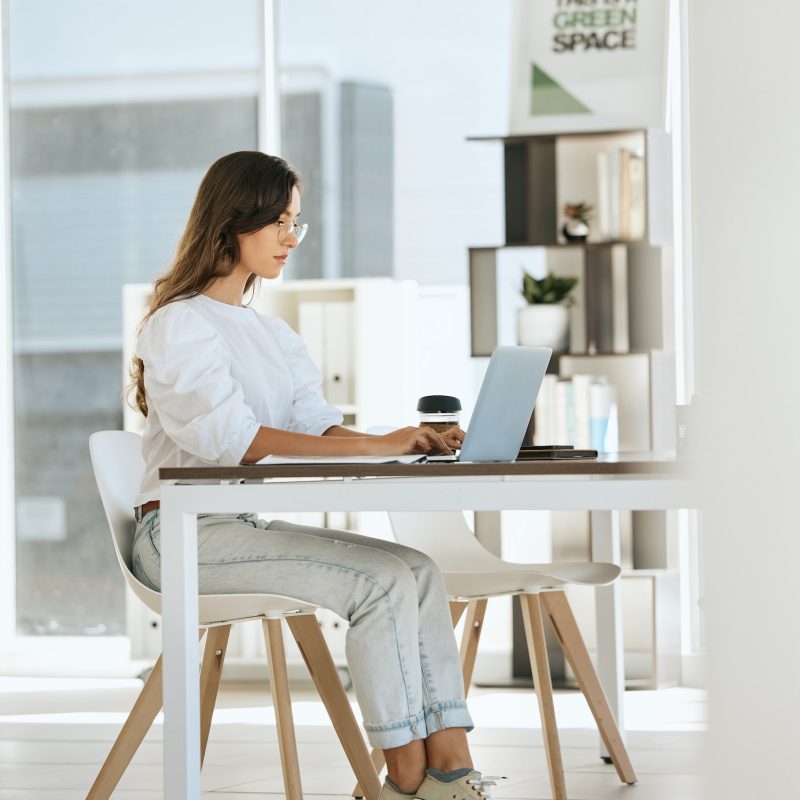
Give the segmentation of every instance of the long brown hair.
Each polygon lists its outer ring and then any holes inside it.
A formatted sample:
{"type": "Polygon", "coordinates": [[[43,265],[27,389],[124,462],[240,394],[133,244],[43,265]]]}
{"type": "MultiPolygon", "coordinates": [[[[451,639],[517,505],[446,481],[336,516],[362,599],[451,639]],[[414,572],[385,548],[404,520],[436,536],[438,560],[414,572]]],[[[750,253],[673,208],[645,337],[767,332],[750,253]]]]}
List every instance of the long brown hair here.
{"type": "MultiPolygon", "coordinates": [[[[167,272],[155,281],[148,311],[138,329],[160,308],[174,301],[198,295],[217,278],[230,275],[239,262],[241,256],[237,235],[251,233],[277,221],[290,204],[292,189],[300,184],[299,176],[283,159],[255,151],[238,151],[220,158],[209,169],[201,183],[175,256],[167,272]]],[[[130,372],[132,380],[128,393],[135,393],[135,405],[146,417],[148,413],[144,382],[144,363],[134,355],[130,372]]],[[[245,284],[245,293],[253,286],[257,276],[251,273],[245,284]]]]}

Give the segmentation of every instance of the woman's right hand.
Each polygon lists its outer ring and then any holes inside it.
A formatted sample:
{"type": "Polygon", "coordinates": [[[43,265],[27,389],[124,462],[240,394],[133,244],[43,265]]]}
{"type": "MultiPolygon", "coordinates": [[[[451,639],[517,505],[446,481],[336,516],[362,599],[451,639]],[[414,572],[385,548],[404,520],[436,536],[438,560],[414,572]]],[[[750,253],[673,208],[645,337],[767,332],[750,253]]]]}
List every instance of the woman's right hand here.
{"type": "Polygon", "coordinates": [[[452,451],[439,434],[429,428],[421,427],[406,427],[381,436],[372,437],[369,441],[370,454],[379,455],[428,454],[435,455],[451,455],[452,451]]]}

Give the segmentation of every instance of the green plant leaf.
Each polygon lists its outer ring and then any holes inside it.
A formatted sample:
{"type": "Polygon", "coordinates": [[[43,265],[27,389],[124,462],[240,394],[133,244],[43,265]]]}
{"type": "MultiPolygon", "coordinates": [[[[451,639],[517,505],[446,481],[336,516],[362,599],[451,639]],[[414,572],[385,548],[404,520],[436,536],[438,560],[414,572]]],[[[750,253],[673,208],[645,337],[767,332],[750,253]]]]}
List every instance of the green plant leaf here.
{"type": "Polygon", "coordinates": [[[537,279],[523,270],[523,276],[521,294],[529,304],[553,304],[563,302],[569,304],[574,301],[568,296],[579,280],[574,277],[561,277],[548,273],[541,279],[537,279]]]}

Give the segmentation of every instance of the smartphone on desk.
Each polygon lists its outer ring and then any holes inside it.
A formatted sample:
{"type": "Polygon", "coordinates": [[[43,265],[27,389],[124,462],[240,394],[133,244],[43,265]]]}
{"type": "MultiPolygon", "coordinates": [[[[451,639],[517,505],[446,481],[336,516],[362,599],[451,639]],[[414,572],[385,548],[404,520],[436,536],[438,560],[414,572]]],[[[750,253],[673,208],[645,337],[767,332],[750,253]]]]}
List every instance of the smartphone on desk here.
{"type": "Polygon", "coordinates": [[[598,457],[598,451],[593,449],[577,449],[570,445],[557,445],[553,446],[539,445],[521,447],[517,457],[516,461],[535,460],[562,459],[594,459],[598,457]]]}

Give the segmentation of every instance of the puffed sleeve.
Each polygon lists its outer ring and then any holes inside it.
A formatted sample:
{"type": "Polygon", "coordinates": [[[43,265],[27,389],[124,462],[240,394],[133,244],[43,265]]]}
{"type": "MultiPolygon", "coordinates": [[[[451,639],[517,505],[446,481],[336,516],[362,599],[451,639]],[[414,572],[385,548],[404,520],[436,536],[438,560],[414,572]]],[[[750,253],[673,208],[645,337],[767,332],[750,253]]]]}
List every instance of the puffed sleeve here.
{"type": "Polygon", "coordinates": [[[291,419],[288,429],[295,432],[321,436],[329,427],[342,424],[343,416],[338,408],[326,402],[321,389],[322,375],[319,369],[313,362],[303,339],[283,320],[270,317],[269,321],[273,327],[293,377],[293,401],[291,419]]]}
{"type": "Polygon", "coordinates": [[[214,327],[197,313],[181,303],[171,303],[158,311],[147,322],[139,335],[136,352],[144,364],[144,381],[148,407],[156,412],[166,434],[182,449],[203,460],[226,466],[238,465],[259,429],[253,410],[245,403],[241,385],[231,377],[229,352],[214,327]]]}

